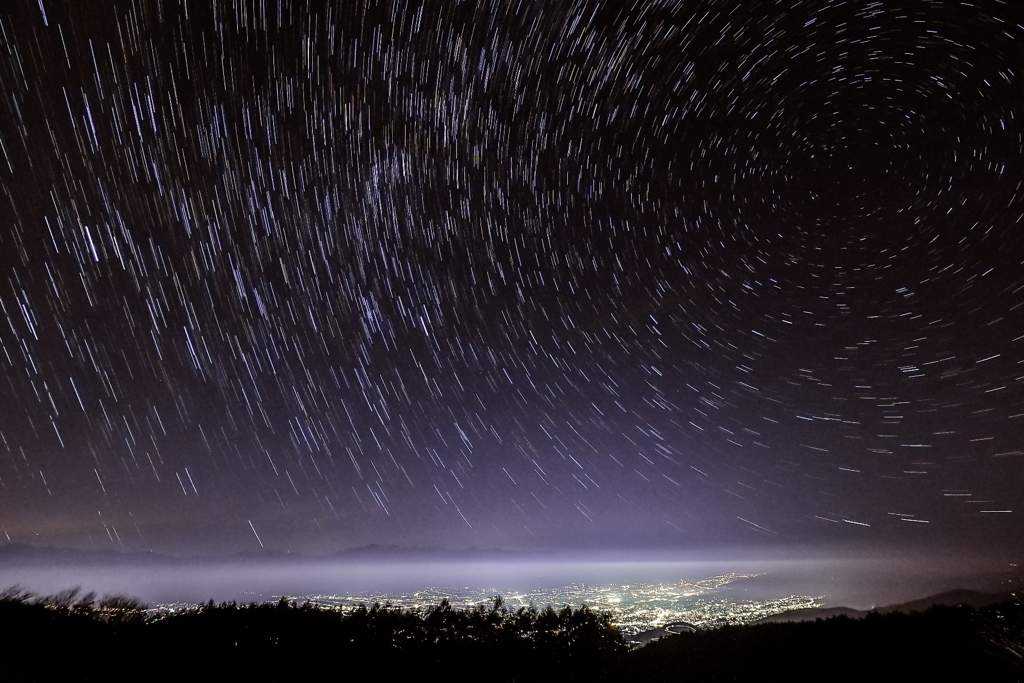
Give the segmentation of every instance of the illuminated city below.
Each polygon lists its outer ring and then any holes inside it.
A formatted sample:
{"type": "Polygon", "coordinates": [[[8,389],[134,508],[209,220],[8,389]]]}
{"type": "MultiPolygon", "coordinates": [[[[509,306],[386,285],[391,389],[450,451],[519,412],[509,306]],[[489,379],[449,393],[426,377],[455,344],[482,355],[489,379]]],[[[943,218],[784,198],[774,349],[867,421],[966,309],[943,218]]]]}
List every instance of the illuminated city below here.
{"type": "MultiPolygon", "coordinates": [[[[321,606],[349,610],[361,605],[386,604],[407,609],[423,610],[437,605],[445,598],[457,609],[492,603],[495,596],[502,596],[506,607],[512,611],[532,605],[540,609],[550,605],[556,608],[566,605],[577,607],[585,605],[597,611],[611,613],[615,624],[628,636],[682,621],[698,629],[713,628],[727,624],[747,624],[768,616],[791,610],[821,606],[820,597],[795,595],[760,599],[740,599],[729,596],[729,585],[739,581],[754,579],[757,575],[729,573],[692,582],[609,584],[599,585],[575,584],[528,592],[505,591],[489,589],[454,589],[430,588],[408,593],[383,593],[358,595],[322,594],[284,597],[321,606]]],[[[174,612],[190,606],[175,604],[157,606],[161,612],[174,612]]]]}

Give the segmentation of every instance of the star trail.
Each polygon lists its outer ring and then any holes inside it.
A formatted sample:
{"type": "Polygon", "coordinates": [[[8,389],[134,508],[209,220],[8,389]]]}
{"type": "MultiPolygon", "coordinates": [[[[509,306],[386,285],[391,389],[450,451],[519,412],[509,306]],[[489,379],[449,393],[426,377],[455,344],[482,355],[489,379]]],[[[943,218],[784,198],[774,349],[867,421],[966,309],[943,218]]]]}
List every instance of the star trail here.
{"type": "Polygon", "coordinates": [[[271,1],[65,3],[21,0],[0,8],[0,513],[5,540],[92,548],[212,552],[262,548],[318,553],[373,542],[456,547],[691,546],[709,543],[1020,544],[1024,440],[1024,15],[1018,2],[852,1],[725,2],[271,1]]]}

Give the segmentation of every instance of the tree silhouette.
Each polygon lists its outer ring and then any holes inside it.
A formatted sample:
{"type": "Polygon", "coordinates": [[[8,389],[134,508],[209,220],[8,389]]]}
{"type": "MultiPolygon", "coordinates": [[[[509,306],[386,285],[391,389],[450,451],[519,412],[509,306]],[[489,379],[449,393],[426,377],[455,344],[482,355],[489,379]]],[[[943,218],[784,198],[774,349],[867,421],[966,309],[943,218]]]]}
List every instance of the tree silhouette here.
{"type": "Polygon", "coordinates": [[[341,610],[287,600],[264,604],[208,603],[186,612],[160,616],[146,612],[142,601],[119,594],[98,599],[75,588],[41,597],[16,585],[0,592],[0,627],[5,635],[0,658],[0,680],[137,679],[142,671],[148,680],[177,680],[194,676],[196,663],[202,661],[204,676],[239,680],[334,680],[363,677],[375,680],[418,680],[428,676],[449,681],[560,681],[646,681],[778,679],[881,680],[934,678],[996,681],[1024,679],[1024,605],[1009,603],[978,610],[939,607],[922,614],[876,614],[859,621],[842,617],[813,623],[736,626],[671,636],[630,652],[609,614],[582,607],[524,607],[511,611],[500,598],[469,608],[454,608],[448,600],[420,611],[379,603],[341,610]],[[97,653],[117,653],[117,660],[97,660],[97,653]]]}

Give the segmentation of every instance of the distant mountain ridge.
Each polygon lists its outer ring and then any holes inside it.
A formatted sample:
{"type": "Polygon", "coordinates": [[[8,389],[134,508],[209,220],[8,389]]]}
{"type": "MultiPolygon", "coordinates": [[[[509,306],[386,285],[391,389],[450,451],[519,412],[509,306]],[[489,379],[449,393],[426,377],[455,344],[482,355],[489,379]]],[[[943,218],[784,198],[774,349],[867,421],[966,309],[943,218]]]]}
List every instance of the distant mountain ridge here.
{"type": "Polygon", "coordinates": [[[150,552],[124,552],[111,549],[89,550],[48,546],[34,546],[17,542],[0,546],[0,566],[11,565],[49,565],[62,566],[72,564],[82,565],[163,562],[168,563],[176,560],[172,557],[150,552]]]}
{"type": "Polygon", "coordinates": [[[381,546],[376,543],[364,546],[342,550],[325,557],[336,559],[354,559],[375,558],[402,559],[409,558],[472,559],[507,559],[520,554],[494,548],[479,549],[474,546],[463,549],[449,549],[431,546],[424,546],[404,547],[396,545],[381,546]]]}
{"type": "Polygon", "coordinates": [[[249,551],[219,556],[178,557],[154,552],[120,551],[112,549],[90,550],[12,543],[0,546],[0,566],[25,565],[56,566],[81,565],[192,564],[224,563],[265,561],[293,562],[426,561],[508,560],[521,555],[496,548],[480,549],[474,546],[462,549],[450,549],[439,547],[409,547],[373,544],[340,550],[327,555],[306,555],[274,550],[249,551]]]}

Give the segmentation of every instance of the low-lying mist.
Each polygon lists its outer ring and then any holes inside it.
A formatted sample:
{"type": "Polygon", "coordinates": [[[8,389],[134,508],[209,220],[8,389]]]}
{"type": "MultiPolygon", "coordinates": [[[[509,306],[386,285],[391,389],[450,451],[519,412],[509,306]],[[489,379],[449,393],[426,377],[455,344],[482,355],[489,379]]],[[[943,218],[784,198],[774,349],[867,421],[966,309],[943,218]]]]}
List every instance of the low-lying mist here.
{"type": "Polygon", "coordinates": [[[456,561],[442,559],[414,560],[352,560],[276,557],[253,557],[216,560],[178,560],[158,557],[145,562],[53,563],[24,562],[0,564],[0,588],[17,584],[40,595],[76,586],[102,594],[130,594],[148,603],[261,602],[285,596],[302,598],[310,595],[367,596],[408,593],[425,589],[480,590],[489,595],[507,595],[576,584],[615,585],[674,583],[730,574],[754,576],[731,583],[726,590],[735,599],[761,599],[794,595],[813,595],[829,606],[842,605],[862,609],[906,601],[954,588],[1000,591],[1000,577],[1014,568],[982,559],[969,560],[928,557],[904,559],[802,557],[798,559],[702,558],[627,557],[602,554],[591,557],[530,557],[456,561]]]}

